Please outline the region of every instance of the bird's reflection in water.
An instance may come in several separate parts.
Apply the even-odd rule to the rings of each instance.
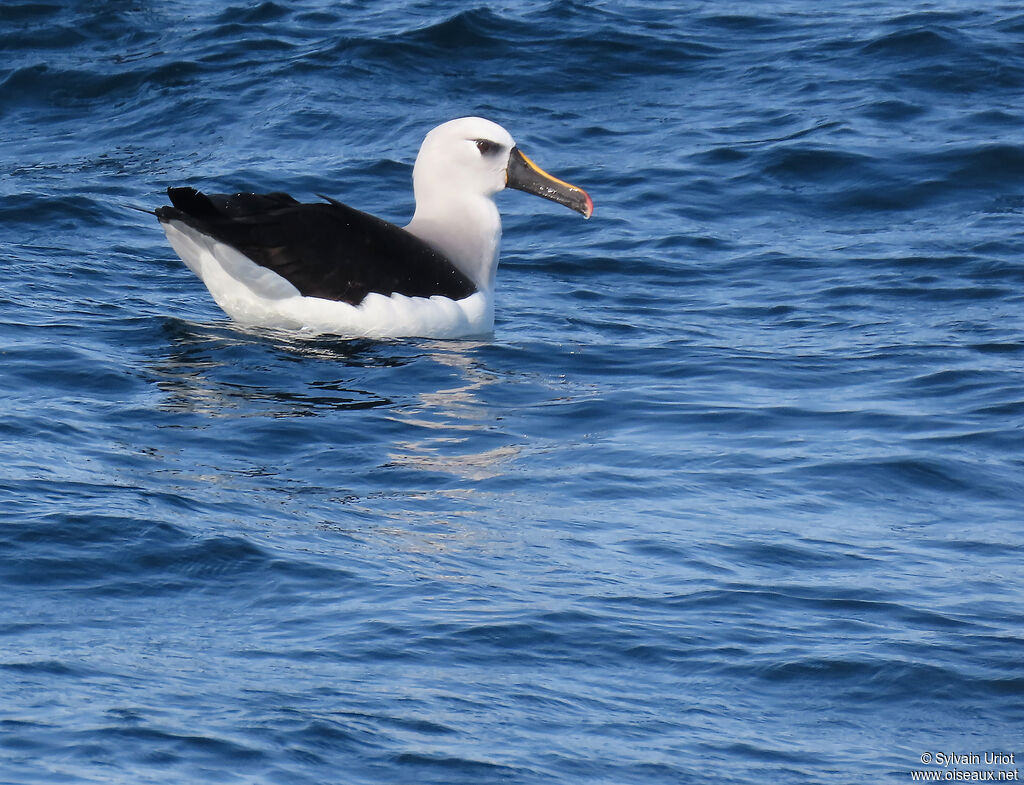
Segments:
[[[504,529],[480,526],[488,511],[500,507],[487,481],[506,474],[522,448],[505,430],[501,409],[488,398],[487,388],[508,382],[501,374],[488,370],[481,359],[483,343],[467,341],[366,341],[254,331],[223,323],[208,325],[171,321],[166,324],[167,340],[147,369],[161,395],[160,408],[169,415],[159,439],[179,449],[164,467],[186,486],[201,484],[201,495],[229,488],[243,505],[268,503],[283,533],[287,519],[331,533],[328,548],[343,542],[378,559],[397,552],[401,567],[446,580],[461,580],[462,574],[449,557],[467,550],[506,548]],[[190,430],[204,432],[200,440],[184,435]],[[281,418],[307,418],[288,425]]]
[[[433,342],[424,346],[431,360],[456,372],[459,384],[442,389],[421,391],[417,396],[418,401],[394,410],[395,417],[417,432],[419,438],[396,441],[391,456],[391,465],[449,474],[470,481],[479,481],[500,475],[521,450],[521,446],[507,443],[489,447],[495,440],[505,441],[497,423],[499,416],[477,393],[498,381],[498,376],[484,368],[474,354],[483,345],[478,342]]]
[[[401,428],[376,428],[381,440],[380,466],[447,474],[464,481],[478,481],[500,475],[522,448],[501,431],[501,414],[480,393],[501,379],[481,363],[479,349],[487,344],[475,341],[394,341],[356,340],[241,328],[229,323],[199,324],[169,319],[164,327],[168,338],[160,358],[149,366],[156,386],[165,394],[162,409],[213,417],[240,418],[331,417],[345,411],[373,410]]]
[[[229,323],[203,324],[168,319],[164,327],[168,338],[164,356],[150,366],[157,387],[167,395],[162,408],[217,417],[292,417],[315,416],[332,411],[351,409],[359,410],[390,405],[391,399],[363,388],[358,383],[360,375],[352,370],[404,365],[412,359],[387,352],[387,345],[379,342],[301,336],[264,329],[246,329]],[[345,369],[345,374],[331,373],[322,378],[311,378],[309,373],[299,371],[298,365],[312,362],[322,362],[322,367],[335,372]]]

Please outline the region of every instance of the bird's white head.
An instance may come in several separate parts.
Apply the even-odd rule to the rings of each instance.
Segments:
[[[479,286],[492,289],[501,233],[500,217],[493,200],[495,194],[507,187],[523,190],[566,205],[589,218],[593,207],[590,198],[585,192],[546,173],[519,151],[511,135],[497,123],[478,117],[463,117],[439,125],[427,134],[421,146],[413,171],[416,212],[407,229],[443,253]]]
[[[510,152],[516,146],[512,136],[498,124],[479,117],[466,117],[450,121],[436,127],[427,134],[420,148],[414,169],[414,187],[418,195],[421,190],[429,190],[434,186],[441,186],[447,191],[490,197],[504,188]]]

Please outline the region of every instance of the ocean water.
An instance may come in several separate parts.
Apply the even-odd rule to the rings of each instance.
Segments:
[[[306,1],[244,4],[6,0],[0,11],[0,784],[157,783],[906,783],[916,771],[1017,771],[1024,748],[1024,14],[1019,3],[913,2],[510,2],[491,4]],[[158,207],[168,186],[323,193],[400,223],[412,215],[411,168],[422,135],[436,124],[469,113],[500,121],[541,166],[591,192],[593,220],[519,192],[499,195],[505,230],[494,336],[478,341],[359,341],[239,329],[170,250],[155,220],[127,206]],[[953,764],[938,755],[1015,754],[1014,764]]]

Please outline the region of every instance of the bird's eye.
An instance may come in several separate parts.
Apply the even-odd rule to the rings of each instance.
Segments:
[[[476,141],[476,146],[482,155],[493,155],[501,149],[501,145],[489,140],[481,139]]]

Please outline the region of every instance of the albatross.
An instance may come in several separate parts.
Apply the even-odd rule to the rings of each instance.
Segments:
[[[415,213],[404,228],[326,197],[318,203],[301,203],[285,193],[206,194],[189,187],[168,188],[171,205],[154,210],[175,252],[206,285],[216,303],[236,322],[247,325],[360,337],[406,337],[455,338],[489,334],[493,330],[494,308],[493,294],[502,224],[493,197],[505,188],[518,189],[560,203],[589,218],[594,207],[587,192],[550,175],[524,155],[506,129],[484,118],[466,117],[449,121],[431,130],[422,143],[413,170]]]

